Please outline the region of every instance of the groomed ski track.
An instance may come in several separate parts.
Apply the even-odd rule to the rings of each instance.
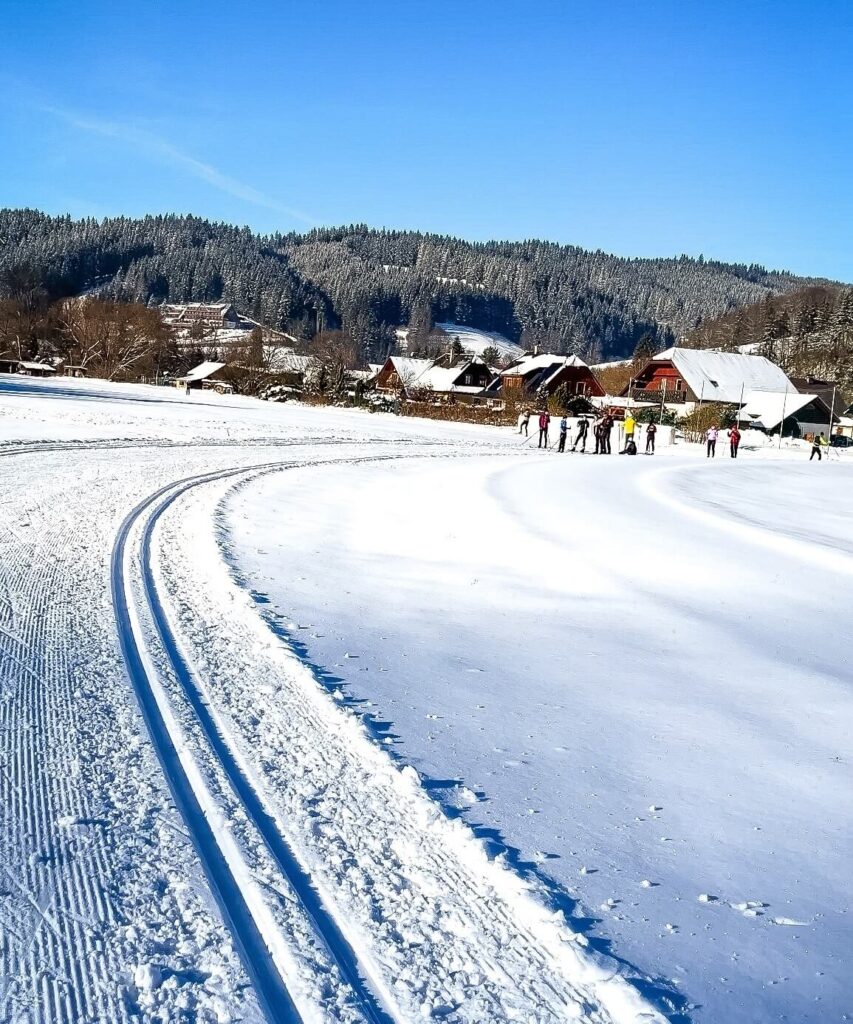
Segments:
[[[234,654],[250,674],[260,653],[259,677],[269,686],[277,674],[291,675],[287,714],[303,704],[308,725],[320,736],[332,726],[338,743],[323,753],[342,755],[332,767],[346,788],[348,770],[363,784],[378,778],[376,792],[352,792],[353,801],[367,800],[372,826],[364,850],[358,849],[359,821],[334,840],[357,865],[367,893],[376,885],[379,896],[360,907],[347,896],[344,876],[317,861],[328,849],[313,843],[318,821],[288,816],[286,788],[285,759],[268,778],[252,752],[250,737],[235,727],[237,704],[220,703],[215,670],[221,651],[199,658],[198,637],[204,638],[210,610],[202,602],[231,578],[223,562],[205,568],[218,578],[188,580],[178,595],[176,573],[165,574],[157,539],[187,515],[186,503],[196,500],[210,525],[210,543],[216,543],[211,514],[227,489],[260,473],[410,457],[464,457],[465,451],[452,445],[408,444],[408,454],[286,459],[275,442],[258,442],[272,457],[171,479],[137,502],[118,527],[109,565],[112,601],[124,663],[166,781],[266,1019],[274,1024],[329,1020],[403,1024],[430,1017],[464,1021],[573,1021],[607,1024],[662,1021],[608,961],[596,962],[560,915],[553,914],[510,869],[489,860],[481,845],[463,825],[443,817],[410,770],[401,770],[373,742],[355,717],[340,707],[271,632],[249,600],[232,602],[246,644]],[[119,449],[177,448],[173,443],[118,441],[93,444],[29,444],[0,449],[0,456],[109,452]],[[55,1005],[55,1020],[135,1019],[141,1003],[103,1000],[101,1011],[80,1012],[89,997],[78,995]],[[196,442],[199,448],[215,450],[220,461],[252,445]],[[312,453],[357,443],[313,437],[302,442]],[[411,898],[411,916],[396,921],[403,891]],[[314,799],[326,806],[332,794],[320,788]],[[415,872],[408,878],[394,878],[401,866]],[[310,765],[300,787],[313,784]],[[405,933],[405,954],[393,945]],[[33,1020],[51,1020],[51,1012],[39,1012]],[[448,907],[440,908],[442,890],[449,894]],[[324,975],[321,993],[311,979]]]

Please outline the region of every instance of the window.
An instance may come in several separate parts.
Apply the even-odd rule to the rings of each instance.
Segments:
[[[469,386],[473,384],[473,375],[470,373],[466,373],[463,378],[463,383],[465,386]]]

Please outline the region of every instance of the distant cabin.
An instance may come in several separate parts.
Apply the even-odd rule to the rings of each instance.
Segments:
[[[49,377],[55,375],[56,371],[55,367],[41,362],[21,360],[4,357],[0,359],[0,372],[5,373],[13,373],[27,376],[42,377]]]
[[[220,394],[233,392],[233,386],[224,376],[227,364],[209,361],[205,361],[195,367],[182,376],[176,379],[175,383],[177,388],[193,390],[213,390]]]

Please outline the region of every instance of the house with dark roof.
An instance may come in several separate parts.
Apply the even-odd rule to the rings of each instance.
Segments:
[[[514,401],[546,399],[554,395],[564,384],[570,395],[584,398],[601,397],[606,393],[591,368],[577,355],[563,355],[543,354],[524,356],[499,373],[486,390],[486,397]]]
[[[374,379],[375,391],[413,400],[465,401],[470,402],[478,400],[495,374],[480,357],[465,359],[448,368],[439,361],[390,355]]]

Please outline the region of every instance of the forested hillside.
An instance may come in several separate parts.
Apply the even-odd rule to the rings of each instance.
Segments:
[[[308,338],[319,328],[343,328],[366,357],[378,358],[393,346],[393,325],[410,324],[414,332],[428,332],[434,321],[448,321],[499,332],[527,346],[535,344],[560,352],[575,351],[591,359],[615,358],[632,352],[640,340],[663,346],[709,317],[814,282],[754,265],[732,265],[698,259],[629,259],[541,241],[471,243],[450,237],[356,226],[268,236],[188,216],[72,220],[28,210],[0,210],[0,273],[23,266],[35,272],[51,300],[90,291],[107,298],[148,303],[227,300],[258,320]]]
[[[792,376],[812,376],[837,383],[849,396],[853,398],[853,289],[836,286],[810,286],[784,295],[768,296],[761,302],[709,319],[689,335],[688,342],[695,347],[735,350],[745,345],[754,346],[754,350],[778,363]]]

